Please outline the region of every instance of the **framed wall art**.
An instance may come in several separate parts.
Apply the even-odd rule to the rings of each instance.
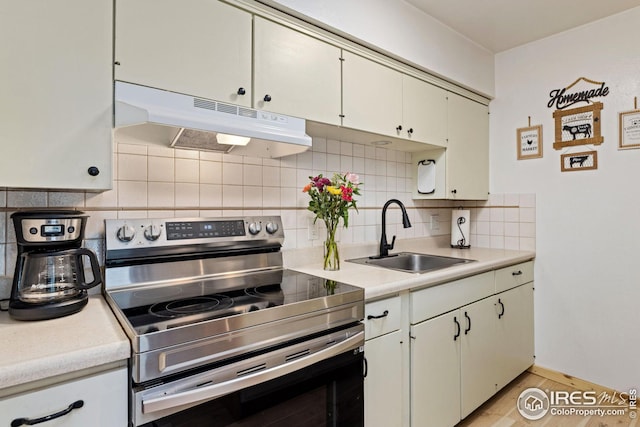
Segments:
[[[603,103],[595,102],[593,104],[583,107],[576,108],[568,110],[556,110],[553,114],[555,121],[555,141],[553,145],[554,149],[558,150],[566,147],[584,145],[600,145],[605,140],[601,135],[601,130],[600,113],[603,107]]]
[[[598,164],[597,161],[597,151],[589,151],[585,152],[581,152],[564,154],[561,155],[561,171],[564,172],[571,171],[592,170],[597,169]]]
[[[640,148],[640,110],[636,110],[619,113],[619,149],[636,149]]]
[[[531,126],[517,129],[517,156],[518,160],[537,158],[541,158],[543,155],[542,132],[542,125],[535,126]]]

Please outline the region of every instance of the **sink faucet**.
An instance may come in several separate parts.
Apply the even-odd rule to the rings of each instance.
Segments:
[[[396,199],[390,199],[384,204],[382,212],[382,233],[381,237],[380,246],[379,258],[388,257],[389,255],[388,251],[393,249],[396,237],[394,234],[391,244],[387,244],[386,229],[386,211],[390,204],[395,203],[401,208],[402,214],[403,227],[407,228],[411,227],[411,224],[407,214],[406,208],[402,202]]]

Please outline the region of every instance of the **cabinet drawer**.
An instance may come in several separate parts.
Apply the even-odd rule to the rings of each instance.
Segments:
[[[51,420],[46,423],[46,427],[82,427],[90,426],[101,427],[125,427],[128,422],[128,413],[127,390],[128,384],[127,367],[117,369],[53,385],[48,387],[14,395],[0,399],[0,425],[7,426],[15,419],[20,418],[34,419],[60,412],[76,401],[82,400],[84,406],[71,410],[68,414]]]
[[[494,271],[488,272],[414,292],[411,295],[411,324],[416,324],[420,322],[460,307],[475,301],[488,297],[494,293]]]
[[[499,293],[532,281],[534,278],[533,261],[522,263],[496,270],[495,283],[496,293]]]
[[[400,329],[401,317],[401,300],[399,296],[390,298],[368,303],[365,306],[365,339],[369,340],[378,336]]]

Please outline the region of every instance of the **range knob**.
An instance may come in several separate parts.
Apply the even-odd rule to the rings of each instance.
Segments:
[[[122,242],[129,242],[133,240],[136,234],[135,230],[132,226],[128,225],[124,225],[118,229],[116,235],[117,239]]]
[[[261,232],[262,228],[261,223],[250,223],[248,229],[249,233],[252,235],[256,235]]]
[[[147,226],[144,231],[144,235],[147,240],[151,241],[155,241],[160,237],[162,233],[162,229],[157,225],[152,224],[152,225]]]
[[[265,228],[266,228],[267,233],[272,234],[273,234],[278,231],[279,228],[277,223],[276,223],[271,222],[267,223]]]

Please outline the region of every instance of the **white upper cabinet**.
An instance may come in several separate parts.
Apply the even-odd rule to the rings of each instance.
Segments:
[[[254,20],[254,108],[281,113],[329,124],[339,125],[341,109],[341,88],[340,49],[305,34],[256,16]]]
[[[402,74],[395,70],[347,51],[343,51],[343,63],[342,67],[343,83],[343,126],[350,128],[367,131],[379,134],[397,137],[401,135],[402,123]]]
[[[351,128],[438,146],[447,146],[447,92],[436,86],[350,52],[343,51],[343,125]]]
[[[446,154],[446,174],[448,198],[459,199],[484,200],[488,199],[489,185],[489,111],[487,106],[465,98],[456,94],[448,93],[448,142]]]
[[[447,140],[447,92],[443,89],[408,75],[402,75],[403,95],[403,128],[400,136],[419,142],[442,146],[446,146]]]
[[[112,2],[106,0],[89,2],[82,0],[32,0],[28,1],[4,1],[0,10],[0,126],[0,187],[82,189],[95,190],[111,188],[112,183],[112,146],[111,142],[112,112]]]
[[[251,36],[252,14],[217,1],[207,0],[186,0],[182,1],[164,0],[116,0],[115,49],[115,79],[157,88],[251,107],[251,58],[252,46]]]

